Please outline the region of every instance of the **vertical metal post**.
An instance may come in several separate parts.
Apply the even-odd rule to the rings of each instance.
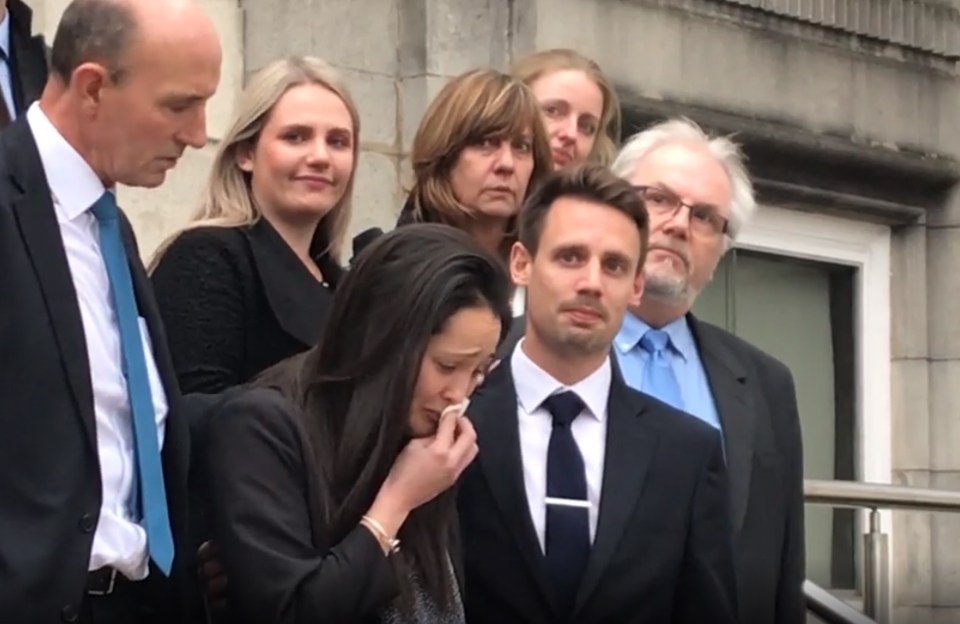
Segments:
[[[880,624],[890,624],[889,591],[889,579],[888,537],[881,529],[880,513],[878,509],[871,508],[869,514],[869,529],[864,535],[864,611],[866,615]]]

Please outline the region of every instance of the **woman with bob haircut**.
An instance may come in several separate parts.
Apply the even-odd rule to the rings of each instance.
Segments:
[[[211,418],[206,457],[213,535],[227,579],[226,621],[263,624],[332,622],[463,623],[454,482],[477,454],[475,431],[463,414],[469,396],[485,375],[510,324],[510,283],[501,261],[461,231],[439,224],[414,224],[383,235],[369,245],[338,287],[322,341],[307,353],[285,361],[224,402]]]
[[[490,69],[468,71],[448,82],[430,104],[420,123],[413,142],[411,156],[414,182],[396,225],[419,222],[444,223],[465,231],[484,247],[499,254],[505,259],[516,236],[515,227],[516,216],[526,196],[551,168],[549,145],[540,115],[540,109],[532,93],[519,81],[506,74]]]
[[[240,95],[236,115],[217,152],[201,206],[191,223],[161,246],[150,269],[181,389],[185,392],[217,392],[246,382],[273,364],[315,345],[343,270],[338,262],[350,216],[360,125],[357,110],[338,74],[325,61],[310,57],[295,57],[275,61],[257,72]]]
[[[551,154],[555,169],[588,161],[609,166],[615,158],[621,134],[621,113],[619,100],[613,85],[596,62],[571,49],[558,48],[541,51],[525,56],[515,63],[511,74],[531,88],[540,106],[549,139]]]

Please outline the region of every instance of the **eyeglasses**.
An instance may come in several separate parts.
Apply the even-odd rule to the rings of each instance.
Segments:
[[[717,207],[709,204],[690,204],[683,202],[681,198],[673,192],[661,187],[641,185],[632,186],[641,196],[649,213],[660,217],[673,218],[684,206],[690,210],[690,229],[696,233],[706,236],[726,234],[728,230],[728,219],[720,215]]]

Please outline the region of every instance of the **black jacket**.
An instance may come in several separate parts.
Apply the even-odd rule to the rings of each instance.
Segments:
[[[332,293],[344,271],[329,255],[318,255],[315,260],[326,280],[326,286],[316,280],[267,220],[261,219],[251,227],[202,227],[185,231],[167,248],[153,272],[152,281],[167,330],[174,363],[183,392],[215,392],[244,383],[278,362],[309,349],[319,341],[332,300]]]

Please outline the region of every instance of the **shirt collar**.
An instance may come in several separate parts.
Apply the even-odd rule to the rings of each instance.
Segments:
[[[10,7],[8,6],[0,23],[0,50],[5,58],[10,59],[11,56],[10,51],[10,34],[11,24]]]
[[[525,354],[522,347],[525,339],[521,340],[514,349],[511,359],[511,366],[518,402],[525,412],[532,413],[550,396],[568,390],[575,392],[585,404],[587,411],[601,422],[605,419],[612,376],[612,370],[609,355],[598,369],[582,380],[571,386],[565,386],[533,361]]]
[[[105,192],[105,187],[89,165],[58,131],[39,107],[40,103],[36,102],[29,107],[26,115],[27,121],[33,134],[52,196],[66,218],[72,220],[89,209]]]
[[[616,347],[623,355],[636,348],[644,333],[653,328],[633,313],[628,311],[625,315],[620,329],[614,341]],[[686,361],[695,348],[695,342],[685,314],[659,329],[666,332],[670,339],[670,347]]]

